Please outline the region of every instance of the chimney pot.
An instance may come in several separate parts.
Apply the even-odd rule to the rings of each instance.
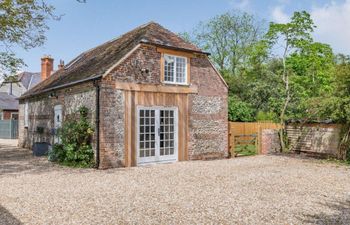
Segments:
[[[42,81],[48,78],[51,74],[53,70],[53,66],[54,60],[50,55],[44,55],[41,59],[41,79]]]
[[[58,70],[64,69],[64,61],[62,60],[61,59],[58,66]]]

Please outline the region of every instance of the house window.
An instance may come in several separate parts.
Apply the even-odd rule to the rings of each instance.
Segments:
[[[187,58],[185,57],[176,56],[164,54],[164,82],[166,83],[183,84],[187,84]]]
[[[29,111],[28,106],[28,102],[26,102],[24,108],[24,126],[27,127],[28,127],[29,118],[29,114],[28,109]]]

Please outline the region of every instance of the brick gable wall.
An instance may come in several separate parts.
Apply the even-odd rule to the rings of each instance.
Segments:
[[[228,140],[227,97],[227,88],[222,81],[206,57],[199,57],[191,60],[191,82],[198,86],[198,94],[191,94],[189,99],[190,125],[190,134],[189,153],[190,159],[206,159],[228,157]]]

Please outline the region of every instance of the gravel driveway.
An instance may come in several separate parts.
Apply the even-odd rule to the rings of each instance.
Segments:
[[[3,146],[0,150],[0,224],[350,224],[350,168],[320,161],[284,156],[260,156],[212,161],[196,161],[140,167],[99,171],[91,169],[70,169],[52,165],[44,159],[32,158],[27,151]]]

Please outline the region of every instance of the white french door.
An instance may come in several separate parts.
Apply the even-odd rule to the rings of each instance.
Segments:
[[[137,163],[139,164],[159,162],[164,162],[177,161],[178,157],[178,136],[177,132],[178,120],[178,115],[177,108],[169,107],[138,107],[137,112]]]

